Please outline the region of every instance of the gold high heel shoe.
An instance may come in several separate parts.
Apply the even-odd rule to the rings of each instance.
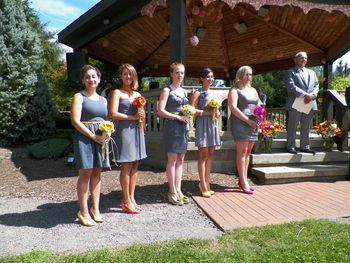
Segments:
[[[80,210],[77,214],[77,217],[80,223],[84,226],[91,227],[91,226],[95,226],[96,224],[93,220],[89,219],[88,220],[84,218],[80,212]]]
[[[215,193],[215,191],[211,190],[209,190],[209,193],[212,195],[216,194]]]
[[[200,192],[203,197],[210,198],[211,196],[210,192],[208,191],[203,192],[201,186],[199,182],[199,188]]]
[[[101,215],[99,216],[95,216],[95,215],[92,208],[91,207],[90,211],[92,219],[97,223],[101,223],[105,220],[104,219]]]
[[[183,204],[189,204],[190,201],[188,196],[186,196],[181,193],[178,195],[178,200],[181,200]]]
[[[179,199],[175,193],[168,192],[168,195],[167,195],[169,203],[170,203],[174,205],[183,205],[183,201],[181,200],[179,200]]]

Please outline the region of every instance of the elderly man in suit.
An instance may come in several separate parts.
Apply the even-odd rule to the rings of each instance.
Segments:
[[[319,84],[315,72],[309,69],[305,68],[307,61],[307,56],[306,52],[298,52],[294,57],[295,67],[286,72],[285,80],[285,84],[288,94],[286,102],[286,109],[288,112],[287,135],[287,151],[293,154],[297,153],[295,146],[297,127],[300,121],[300,152],[303,152],[315,154],[310,148],[309,132],[314,112],[317,108],[316,98],[319,91]],[[309,113],[300,112],[292,107],[296,98],[302,97],[305,104],[312,103],[312,108]]]

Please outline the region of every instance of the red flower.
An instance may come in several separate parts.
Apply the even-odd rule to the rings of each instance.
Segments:
[[[147,102],[146,98],[142,96],[138,96],[140,97],[136,97],[133,102],[133,105],[137,106],[139,108],[144,106]]]
[[[138,110],[139,110],[140,116],[138,127],[141,128],[143,127],[143,123],[145,122],[145,116],[143,108],[144,106],[147,102],[146,98],[142,96],[138,96],[140,97],[136,97],[133,102],[133,105],[137,106]]]

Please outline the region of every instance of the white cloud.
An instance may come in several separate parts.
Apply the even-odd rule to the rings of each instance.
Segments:
[[[99,0],[90,0],[88,1],[94,4],[95,4],[101,1]]]
[[[66,20],[71,21],[75,19],[81,15],[84,11],[81,9],[73,5],[68,4],[61,0],[32,0],[32,6],[39,12],[43,15],[47,16],[52,17],[52,16],[61,18],[61,20]]]

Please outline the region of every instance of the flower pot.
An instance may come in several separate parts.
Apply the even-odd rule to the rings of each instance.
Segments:
[[[323,142],[324,150],[327,152],[332,151],[332,150],[334,143],[333,137],[329,137],[331,138],[324,138],[324,144]]]
[[[263,151],[266,153],[271,153],[272,149],[272,145],[273,139],[271,136],[267,136],[269,137],[263,138]]]

